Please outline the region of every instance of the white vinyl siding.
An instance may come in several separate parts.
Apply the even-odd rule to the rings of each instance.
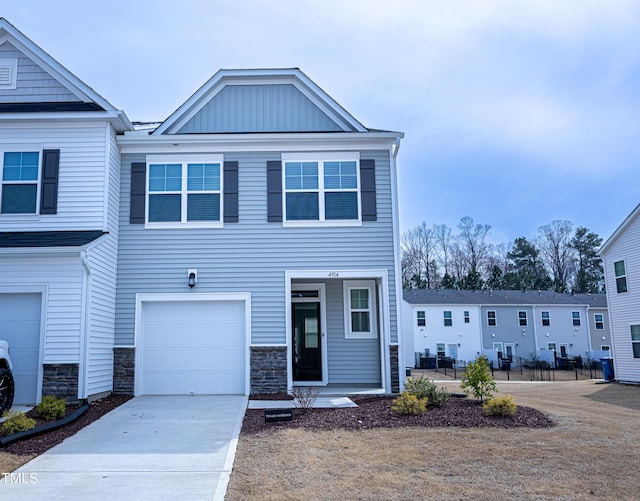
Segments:
[[[35,151],[41,151],[45,149],[60,149],[60,159],[58,185],[57,215],[20,214],[0,215],[3,231],[48,231],[102,229],[106,224],[104,220],[108,193],[105,172],[107,160],[107,136],[112,128],[106,122],[94,124],[88,123],[76,124],[60,122],[43,125],[36,125],[32,123],[22,123],[0,124],[0,145],[10,145],[14,151],[24,145],[29,147],[23,151],[34,151],[33,147],[38,147]]]

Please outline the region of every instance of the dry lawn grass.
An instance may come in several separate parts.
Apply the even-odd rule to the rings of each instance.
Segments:
[[[337,430],[317,432],[294,429],[254,436],[241,436],[226,500],[340,500],[469,499],[552,499],[556,500],[605,499],[638,499],[640,495],[640,446],[640,387],[613,385],[596,385],[592,380],[545,383],[499,383],[500,393],[513,394],[518,404],[539,409],[554,419],[558,426],[549,429],[419,428],[382,429],[351,432]],[[460,391],[457,383],[445,383],[451,391]]]

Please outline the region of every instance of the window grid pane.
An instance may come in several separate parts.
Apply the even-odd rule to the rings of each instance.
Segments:
[[[149,167],[149,192],[174,192],[182,190],[182,164],[151,164]]]
[[[220,164],[209,163],[211,164],[199,163],[201,164],[188,164],[187,168],[188,172],[187,177],[187,191],[220,191]]]

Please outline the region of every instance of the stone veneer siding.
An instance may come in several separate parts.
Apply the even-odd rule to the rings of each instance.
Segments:
[[[400,379],[398,351],[398,346],[390,346],[390,351],[391,391],[393,393],[399,393],[400,389]]]
[[[114,359],[113,392],[117,394],[121,394],[134,395],[135,361],[135,348],[131,347],[132,348],[114,348]]]
[[[43,364],[43,377],[42,396],[52,395],[58,398],[64,399],[68,403],[78,402],[78,390],[79,364]]]
[[[287,347],[251,347],[250,356],[250,392],[256,394],[263,394],[283,392],[287,392]]]

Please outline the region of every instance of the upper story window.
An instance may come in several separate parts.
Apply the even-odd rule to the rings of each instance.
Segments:
[[[40,154],[36,151],[19,152],[13,151],[5,151],[2,156],[2,189],[0,193],[0,214],[38,214],[38,209],[40,167],[39,169]]]
[[[444,311],[443,314],[444,326],[452,326],[452,312],[450,311]]]
[[[527,312],[525,311],[518,311],[518,318],[519,326],[527,326]]]
[[[490,326],[496,326],[497,322],[496,311],[490,310],[488,311],[487,312],[487,325]]]
[[[421,327],[426,326],[426,312],[424,311],[417,311],[417,326]]]
[[[470,315],[469,311],[464,311],[464,323],[468,324],[469,322],[470,324]]]
[[[572,311],[572,322],[574,327],[579,327],[581,324],[580,312],[578,311]]]
[[[599,330],[603,330],[604,328],[604,321],[603,314],[599,314],[597,312],[594,316],[595,329]]]
[[[375,305],[375,281],[344,281],[344,287],[345,309],[345,338],[377,338],[377,327]]]
[[[351,153],[338,154],[324,153],[303,153],[299,154],[283,154],[284,200],[284,220],[289,224],[330,224],[330,225],[359,223],[361,219],[359,196],[359,155]]]
[[[222,156],[193,157],[183,159],[172,157],[148,157],[147,224],[164,227],[179,226],[185,224],[207,226],[221,226],[222,200],[221,194],[222,178]]]
[[[617,293],[623,293],[628,291],[627,286],[625,264],[624,260],[620,261],[614,262],[614,268],[616,283],[616,289]]]
[[[550,326],[550,312],[548,311],[541,311],[541,320],[542,326]]]

